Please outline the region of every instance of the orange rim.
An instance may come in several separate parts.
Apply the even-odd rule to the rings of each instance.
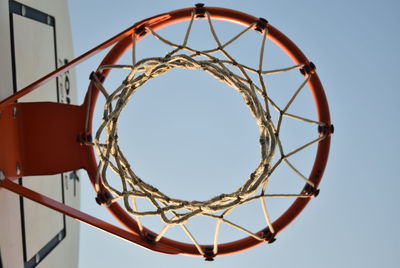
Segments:
[[[192,12],[201,12],[208,11],[212,16],[212,20],[220,20],[242,25],[246,27],[260,20],[250,15],[233,10],[215,7],[197,7],[177,10],[155,16],[137,23],[110,40],[117,43],[106,56],[103,60],[100,65],[115,64],[118,60],[132,44],[132,36],[141,26],[146,25],[156,30],[181,22],[190,20]],[[312,64],[295,44],[281,32],[269,24],[267,24],[268,32],[268,38],[276,44],[292,59],[295,64],[304,64],[309,67]],[[319,121],[330,127],[331,125],[328,103],[321,83],[316,72],[312,71],[308,84],[313,95]],[[315,185],[316,190],[322,178],[328,158],[330,143],[330,136],[331,132],[329,129],[326,138],[319,142],[312,170],[309,176],[309,180]],[[107,208],[115,218],[128,229],[141,236],[146,240],[150,240],[156,233],[146,228],[141,233],[137,223],[119,204],[114,203]],[[287,210],[277,219],[272,224],[275,230],[274,235],[280,232],[296,218],[307,205],[311,199],[297,198]],[[255,246],[263,242],[255,239],[250,236],[242,239],[218,245],[218,255],[223,255],[235,253]],[[156,243],[177,249],[183,254],[201,256],[195,245],[177,241],[163,237]],[[90,125],[92,121],[95,104],[99,91],[92,83],[93,91],[85,97],[84,106],[89,107],[89,111]],[[91,149],[88,164],[86,168],[92,183],[94,185],[96,179],[97,165],[96,158],[93,149]],[[106,189],[102,188],[99,194],[104,196],[111,195]],[[104,78],[106,78],[110,70],[105,70],[99,74]],[[200,245],[207,252],[212,245]],[[145,36],[136,35],[136,42]],[[309,190],[306,185],[302,192],[304,194]],[[260,231],[256,234],[261,235],[268,227]],[[91,124],[87,132],[91,133]]]

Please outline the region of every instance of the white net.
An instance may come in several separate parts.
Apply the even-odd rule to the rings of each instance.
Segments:
[[[104,110],[103,121],[95,135],[94,144],[100,160],[97,184],[101,184],[113,195],[108,204],[122,199],[126,210],[136,218],[137,222],[141,227],[141,217],[158,215],[165,225],[156,240],[160,239],[171,226],[180,225],[184,231],[198,249],[200,253],[204,253],[202,248],[188,229],[185,223],[195,216],[205,216],[216,220],[213,252],[217,253],[218,236],[221,224],[227,224],[242,231],[258,240],[266,239],[225,218],[237,207],[257,199],[261,201],[261,210],[265,218],[269,231],[273,234],[274,230],[265,201],[266,198],[284,197],[293,198],[309,198],[313,196],[312,191],[308,194],[267,194],[266,190],[271,176],[280,164],[284,163],[301,179],[313,189],[313,183],[290,161],[290,157],[325,138],[327,134],[319,134],[310,141],[289,152],[285,152],[280,136],[280,132],[283,120],[289,117],[307,124],[317,125],[323,127],[324,123],[287,113],[289,108],[312,76],[306,72],[303,80],[284,107],[279,107],[269,96],[263,76],[303,68],[302,64],[274,70],[263,70],[263,56],[268,33],[267,28],[261,29],[262,36],[258,68],[253,68],[239,63],[225,50],[228,46],[237,40],[245,33],[260,26],[255,23],[251,25],[225,43],[221,43],[214,29],[211,16],[207,11],[205,15],[211,33],[217,48],[208,50],[197,50],[187,46],[192,26],[195,21],[195,13],[193,13],[185,34],[182,44],[176,44],[164,38],[149,27],[142,28],[165,44],[171,47],[171,51],[164,57],[153,57],[136,60],[136,34],[132,35],[132,65],[104,65],[99,68],[99,72],[105,69],[126,69],[130,70],[129,74],[120,86],[114,91],[110,93],[105,89],[102,83],[96,76],[92,76],[92,82],[102,92],[106,99]],[[173,68],[179,68],[193,70],[202,70],[240,93],[255,119],[258,126],[261,152],[261,158],[257,167],[237,190],[231,193],[219,195],[203,201],[193,200],[183,200],[171,197],[143,180],[136,175],[118,144],[118,136],[117,129],[119,116],[133,94],[146,82],[166,73]],[[108,181],[106,172],[110,169],[120,176],[120,188],[112,186]],[[150,201],[154,209],[143,211],[136,204],[137,198],[144,198]],[[274,109],[280,114],[276,123],[272,122],[270,109]],[[250,77],[249,73],[253,73],[259,78],[255,83]],[[271,161],[275,155],[280,155],[275,162]],[[224,57],[217,57],[218,53]],[[101,140],[104,135],[105,139]]]

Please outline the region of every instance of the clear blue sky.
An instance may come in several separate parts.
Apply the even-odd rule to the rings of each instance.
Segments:
[[[227,1],[205,1],[206,5],[226,7],[264,18],[291,38],[316,65],[330,103],[332,120],[335,126],[330,157],[318,198],[312,201],[299,218],[280,234],[274,244],[261,246],[236,255],[218,258],[211,264],[198,258],[163,255],[145,250],[87,226],[81,226],[80,267],[226,267],[378,267],[398,267],[400,262],[399,197],[400,180],[398,163],[400,146],[399,137],[399,70],[400,22],[398,1],[261,1]],[[209,100],[209,96],[199,91],[185,92],[177,90],[167,95],[160,82],[155,82],[152,90],[141,90],[132,112],[132,139],[126,142],[139,174],[161,188],[173,191],[187,198],[211,189],[204,186],[216,179],[215,194],[231,186],[229,181],[239,174],[247,174],[259,156],[252,152],[259,150],[249,140],[256,137],[254,121],[237,98],[231,97],[229,89],[215,96],[219,101]],[[75,57],[113,35],[142,19],[171,10],[192,6],[195,2],[181,1],[85,1],[69,0]],[[111,220],[109,215],[94,203],[94,190],[82,179],[82,209]],[[98,56],[77,68],[78,87],[81,99],[86,90],[88,75],[101,60]],[[189,79],[165,80],[169,84],[199,84],[205,77],[198,73],[194,76],[187,71],[182,74]],[[143,55],[150,56],[152,51],[143,47]],[[165,181],[156,180],[165,175]],[[187,185],[179,190],[178,184]]]

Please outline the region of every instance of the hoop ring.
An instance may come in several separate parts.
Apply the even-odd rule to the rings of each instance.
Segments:
[[[248,28],[251,24],[259,22],[260,20],[250,15],[233,10],[215,7],[197,7],[177,10],[152,17],[144,20],[137,23],[126,31],[121,33],[123,37],[110,51],[101,62],[100,66],[104,65],[115,64],[122,55],[129,49],[132,44],[132,35],[136,34],[136,41],[139,41],[145,36],[138,31],[145,25],[151,27],[155,31],[173,24],[190,20],[192,12],[205,11],[209,12],[214,20],[219,20],[239,24]],[[297,46],[281,32],[269,24],[266,24],[268,31],[267,37],[281,48],[292,60],[296,64],[303,64],[310,67],[310,62]],[[322,85],[317,74],[313,72],[308,83],[310,89],[313,96],[318,116],[318,121],[323,123],[327,126],[331,126],[330,116],[328,104]],[[319,142],[312,170],[308,179],[314,184],[316,189],[322,178],[327,163],[330,145],[330,132],[326,137]],[[153,241],[149,238],[154,237],[155,233],[144,227],[141,232],[137,223],[118,203],[113,203],[107,207],[111,214],[123,225],[131,231],[149,241],[149,246]],[[272,224],[276,234],[280,232],[294,220],[306,206],[310,200],[309,198],[297,198],[285,212],[277,219]],[[248,249],[257,245],[263,242],[250,236],[242,239],[218,245],[218,255],[225,255],[234,253]],[[201,256],[199,251],[194,244],[184,243],[163,237],[157,242],[160,246],[161,252],[168,253],[170,248],[174,248],[183,254]],[[92,90],[88,92],[85,98],[84,106],[89,107],[89,121],[88,132],[91,133],[92,129],[91,123],[97,98],[99,94],[99,90],[91,83]],[[90,150],[88,162],[86,167],[92,184],[96,185],[97,163],[94,150]],[[102,186],[99,192],[103,197],[112,195]],[[110,70],[106,69],[100,73],[102,78],[106,78]],[[211,247],[213,245],[199,245],[204,249]],[[307,185],[302,191],[303,194],[307,193]],[[257,235],[261,235],[264,229],[257,232]]]

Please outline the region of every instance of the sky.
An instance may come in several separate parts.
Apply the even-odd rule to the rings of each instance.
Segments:
[[[292,224],[277,236],[277,241],[271,245],[265,244],[235,255],[217,257],[214,262],[206,263],[201,258],[165,255],[149,251],[85,225],[81,225],[79,267],[193,267],[242,267],[246,265],[277,267],[397,267],[400,262],[398,224],[400,216],[398,153],[399,149],[398,102],[400,96],[398,85],[400,55],[396,52],[400,42],[398,12],[400,5],[398,1],[263,1],[259,0],[239,1],[204,1],[206,5],[235,9],[267,20],[297,44],[307,57],[315,63],[329,102],[332,121],[335,127],[328,164],[320,188],[321,192]],[[234,189],[251,172],[259,158],[257,127],[241,98],[235,91],[199,71],[173,70],[164,77],[156,78],[137,93],[124,116],[125,128],[121,127],[121,138],[138,174],[169,194],[186,199],[201,199]],[[188,1],[149,1],[140,3],[131,1],[85,1],[69,0],[69,8],[75,57],[138,21],[151,16],[172,10],[192,6]],[[113,222],[111,216],[94,202],[94,190],[82,176],[81,209]],[[88,74],[96,68],[102,58],[102,54],[80,65],[76,70],[79,97],[82,101],[88,82]],[[138,43],[138,56],[147,57],[166,52],[166,48],[146,36],[149,45]],[[314,109],[305,92],[297,108],[313,117]],[[254,223],[253,213],[262,215],[260,211],[250,207],[250,211],[240,215],[256,228],[260,222]],[[237,47],[238,57],[250,61],[254,49],[244,50]],[[222,36],[229,36],[228,24],[219,27]],[[181,41],[182,33],[164,32]],[[108,82],[111,89],[118,82],[117,78]],[[201,231],[200,236],[212,234],[212,230]],[[312,149],[304,158],[296,160],[300,163],[312,154]],[[250,45],[251,35],[243,44]],[[194,40],[201,45],[203,37]],[[178,237],[183,237],[177,232],[170,232]],[[290,83],[283,79],[282,86]],[[299,132],[288,130],[293,135]],[[275,58],[268,56],[274,64]]]

